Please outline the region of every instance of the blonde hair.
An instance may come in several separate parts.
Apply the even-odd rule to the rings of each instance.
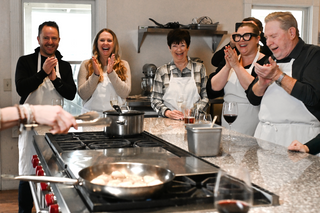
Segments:
[[[299,37],[299,33],[298,26],[297,22],[295,18],[292,14],[293,13],[287,12],[275,12],[271,13],[265,17],[265,23],[272,21],[276,21],[280,22],[280,25],[281,29],[286,30],[287,30],[292,27],[293,27],[296,29],[296,33],[297,37]]]
[[[105,28],[101,30],[100,30],[96,36],[93,43],[92,52],[93,56],[97,59],[98,63],[102,70],[103,70],[102,64],[100,58],[98,47],[98,43],[99,37],[102,32],[107,32],[111,34],[113,38],[114,48],[110,56],[113,54],[115,55],[115,60],[113,68],[118,76],[122,81],[125,81],[127,77],[127,70],[124,64],[121,60],[119,53],[119,45],[118,40],[115,33],[112,30]],[[93,73],[94,72],[92,64],[92,59],[90,59],[85,65],[85,66],[88,71],[88,73],[86,77],[88,79]],[[100,75],[99,83],[103,81],[103,75]]]

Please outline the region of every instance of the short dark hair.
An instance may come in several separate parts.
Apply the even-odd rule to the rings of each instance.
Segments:
[[[259,31],[263,32],[263,27],[262,23],[259,19],[252,17],[246,17],[248,18],[244,18],[243,21],[253,21],[258,26],[259,30]]]
[[[188,30],[181,29],[177,28],[170,31],[167,36],[167,43],[170,49],[173,43],[177,43],[178,44],[184,41],[186,42],[187,48],[189,47],[191,39],[190,38],[190,34]]]
[[[48,26],[56,28],[58,32],[58,36],[59,34],[59,28],[56,22],[52,21],[47,21],[45,22],[40,25],[39,26],[38,31],[38,35],[39,37],[41,33],[44,26]]]

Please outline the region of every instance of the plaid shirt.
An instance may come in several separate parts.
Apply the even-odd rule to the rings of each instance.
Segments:
[[[197,89],[199,94],[201,98],[197,103],[199,103],[199,110],[205,111],[208,106],[208,101],[206,89],[207,78],[206,74],[206,70],[204,64],[197,62],[191,61],[188,56],[188,63],[186,67],[181,72],[176,66],[173,61],[158,68],[155,74],[154,81],[153,89],[151,97],[151,105],[153,109],[157,112],[159,116],[165,117],[165,112],[168,108],[170,110],[163,102],[163,97],[169,85],[170,79],[170,73],[172,72],[172,77],[191,77],[191,73],[192,65],[194,68],[194,77],[196,84]]]

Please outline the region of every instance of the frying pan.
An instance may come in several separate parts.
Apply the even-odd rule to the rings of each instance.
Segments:
[[[59,177],[41,176],[17,176],[13,179],[27,181],[46,182],[84,186],[90,193],[96,193],[109,196],[127,200],[141,200],[151,198],[161,193],[164,188],[171,183],[175,176],[173,172],[165,168],[154,165],[139,163],[117,162],[119,163],[101,164],[87,167],[79,171],[79,179],[63,178]],[[127,174],[142,176],[149,175],[159,179],[163,183],[159,184],[150,186],[128,187],[116,186],[102,185],[91,183],[91,180],[100,175],[104,173],[106,174],[110,174],[114,171],[118,171]]]

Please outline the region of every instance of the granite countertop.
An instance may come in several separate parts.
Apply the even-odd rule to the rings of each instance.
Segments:
[[[319,212],[320,206],[320,158],[309,154],[293,152],[288,151],[286,147],[280,146],[272,143],[234,132],[230,135],[234,137],[234,141],[230,142],[226,140],[228,130],[223,128],[222,133],[221,150],[218,156],[214,157],[202,158],[205,160],[218,166],[223,169],[227,165],[233,164],[235,165],[240,164],[248,168],[251,174],[251,179],[253,183],[280,196],[280,206],[264,207],[258,207],[250,209],[250,213],[296,212],[302,213]],[[165,118],[145,118],[144,130],[155,135],[183,149],[188,151],[186,131],[183,121],[177,121]]]
[[[234,132],[230,132],[235,141],[227,141],[228,130],[223,127],[219,155],[215,157],[207,157],[203,159],[218,166],[223,169],[226,166],[231,164],[235,165],[240,164],[250,170],[252,184],[253,183],[280,196],[280,205],[268,207],[256,207],[250,209],[249,213],[272,213],[277,212],[281,213],[294,212],[304,213],[319,212],[320,206],[320,158],[309,154],[293,152],[288,151],[286,147],[279,146],[272,143]],[[181,148],[188,151],[187,132],[183,121],[178,121],[165,118],[144,118],[144,130]],[[82,127],[77,131],[103,131],[103,127]],[[35,131],[41,135],[48,131],[46,127]],[[209,210],[196,212],[211,212]]]

